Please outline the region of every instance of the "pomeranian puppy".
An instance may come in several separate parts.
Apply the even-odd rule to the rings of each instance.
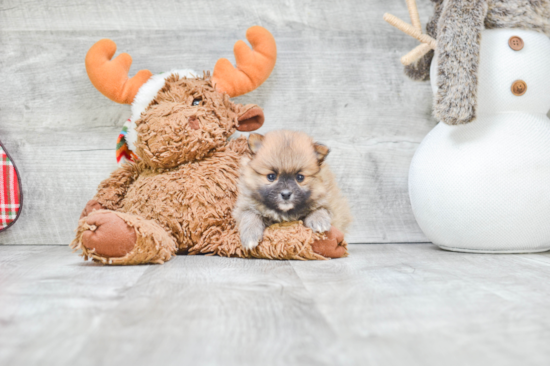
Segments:
[[[239,187],[239,194],[233,214],[238,226],[242,245],[248,249],[255,248],[262,239],[265,228],[275,223],[302,220],[306,226],[317,232],[328,232],[333,225],[344,233],[353,219],[346,200],[337,186],[334,176],[325,162],[330,150],[327,146],[315,142],[306,133],[281,130],[268,133],[264,136],[253,133],[249,136],[248,143],[252,156],[243,159]]]

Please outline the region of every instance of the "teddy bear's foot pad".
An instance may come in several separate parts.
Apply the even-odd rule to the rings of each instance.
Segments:
[[[75,250],[81,250],[85,259],[90,258],[97,262],[113,265],[156,264],[160,264],[170,260],[177,250],[176,242],[157,222],[130,214],[106,210],[98,210],[92,212],[86,217],[80,220],[76,237],[70,245]]]
[[[312,248],[314,252],[323,256],[327,258],[337,258],[346,257],[348,254],[347,248],[347,244],[344,239],[344,234],[339,230],[333,226],[332,226],[330,231],[326,232],[327,239],[323,239],[315,240],[312,244]]]
[[[88,216],[85,220],[89,227],[82,235],[82,245],[89,250],[103,257],[122,257],[131,252],[135,245],[137,240],[137,236],[134,228],[129,226],[125,221],[113,212],[107,211]]]

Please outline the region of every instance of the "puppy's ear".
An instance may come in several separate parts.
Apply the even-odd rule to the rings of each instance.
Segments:
[[[255,133],[251,133],[249,136],[248,140],[248,144],[250,151],[251,149],[252,154],[256,154],[257,152],[261,147],[263,143],[264,137],[263,135]]]
[[[328,147],[322,144],[318,143],[314,143],[314,148],[317,158],[319,165],[321,165],[324,161],[328,154],[329,154],[330,150]]]

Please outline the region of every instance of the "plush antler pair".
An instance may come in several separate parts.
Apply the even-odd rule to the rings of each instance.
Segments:
[[[257,25],[248,29],[246,36],[253,49],[251,49],[241,40],[237,41],[234,47],[234,54],[236,59],[237,69],[228,60],[224,58],[218,60],[215,66],[212,79],[218,91],[233,97],[245,94],[255,89],[268,78],[275,65],[277,51],[274,37],[265,29]],[[117,45],[110,39],[102,39],[93,45],[87,53],[85,61],[87,72],[92,83],[100,92],[113,101],[124,104],[131,104],[141,86],[149,80],[153,74],[148,70],[141,70],[134,76],[129,79],[128,74],[132,61],[131,55],[123,53],[112,60]]]
[[[422,43],[400,59],[403,65],[407,66],[421,58],[431,50],[436,48],[436,42],[433,38],[426,34],[422,33],[422,28],[416,3],[416,0],[406,0],[412,24],[411,25],[388,13],[384,14],[384,20],[405,33],[417,39]]]

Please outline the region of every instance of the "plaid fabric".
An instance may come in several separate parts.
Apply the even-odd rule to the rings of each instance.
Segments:
[[[20,210],[20,188],[17,173],[12,162],[9,158],[1,145],[0,146],[0,231],[4,229],[12,223],[17,217]]]
[[[118,137],[117,141],[116,150],[116,158],[118,165],[126,162],[134,162],[140,159],[129,148],[126,140],[126,136],[131,123],[129,118],[125,123],[121,132]]]

